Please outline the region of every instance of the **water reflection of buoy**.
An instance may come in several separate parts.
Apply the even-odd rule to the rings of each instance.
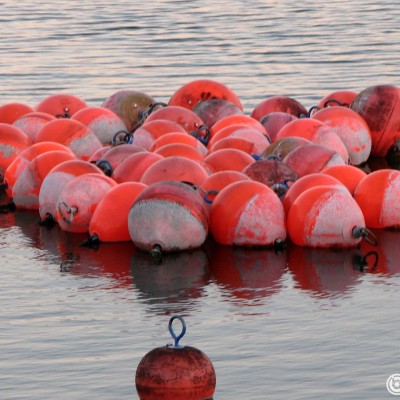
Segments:
[[[216,384],[216,377],[214,368],[210,360],[203,352],[196,348],[189,346],[180,346],[179,342],[186,332],[186,325],[184,319],[180,316],[175,316],[170,318],[169,325],[169,330],[175,342],[174,344],[156,348],[147,353],[141,360],[136,370],[135,379],[136,390],[139,396],[140,400],[207,400],[211,399],[214,393]],[[182,332],[177,336],[174,331],[172,326],[174,319],[179,319],[182,325]]]

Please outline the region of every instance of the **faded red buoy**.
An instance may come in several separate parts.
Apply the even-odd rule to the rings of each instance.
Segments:
[[[67,183],[61,192],[57,202],[57,212],[56,219],[63,231],[81,233],[88,232],[90,221],[95,210],[98,204],[108,191],[118,184],[112,179],[104,175],[96,173],[88,173],[76,177]]]
[[[219,99],[226,100],[234,104],[243,110],[240,100],[236,94],[226,85],[218,81],[207,79],[196,79],[185,84],[176,90],[171,97],[168,104],[171,105],[181,106],[191,110],[200,102],[204,102],[213,99]]]
[[[249,154],[244,151],[238,149],[232,148],[224,148],[226,149],[217,150],[208,154],[204,159],[201,164],[204,168],[209,174],[224,170],[228,170],[241,171],[246,167],[251,164],[255,162],[255,159]]]
[[[313,144],[310,140],[303,138],[293,136],[295,137],[290,137],[278,139],[273,142],[265,149],[261,155],[261,158],[265,158],[272,157],[278,158],[282,160],[293,150],[297,148],[306,144]]]
[[[400,171],[389,169],[382,169],[369,174],[362,179],[357,186],[354,192],[354,198],[360,207],[364,215],[367,228],[379,228],[400,227],[400,206],[399,202],[400,184]]]
[[[261,149],[257,145],[257,144],[250,140],[245,138],[239,137],[226,137],[214,143],[209,149],[209,153],[219,150],[228,148],[232,148],[240,150],[252,155],[259,155],[262,153]]]
[[[169,321],[169,330],[175,343],[153,349],[142,358],[136,370],[135,379],[136,390],[139,396],[140,400],[210,400],[215,392],[216,380],[216,376],[214,368],[210,360],[203,352],[196,348],[189,346],[180,346],[179,342],[186,332],[186,325],[182,316],[172,316]],[[182,325],[182,332],[177,336],[174,331],[172,326],[174,319],[179,319]]]
[[[74,95],[61,93],[59,94],[49,95],[36,105],[35,110],[40,112],[44,112],[52,115],[58,118],[69,118],[78,111],[88,106],[87,105],[86,102],[82,99]]]
[[[286,96],[274,96],[261,101],[253,110],[250,116],[259,121],[268,114],[274,112],[283,112],[291,114],[297,117],[299,117],[307,115],[307,110],[301,103],[294,99]]]
[[[298,118],[298,117],[289,113],[280,111],[275,111],[277,112],[272,112],[261,118],[260,122],[265,128],[268,133],[271,142],[273,142],[277,139],[277,135],[281,128],[288,123]]]
[[[1,106],[0,107],[0,123],[13,124],[17,119],[26,114],[30,113],[34,111],[30,106],[23,103],[15,102],[10,102],[12,103],[7,103]]]
[[[287,218],[287,228],[289,237],[292,242],[298,246],[313,247],[354,247],[364,238],[373,242],[376,240],[372,233],[366,227],[363,214],[357,203],[348,191],[334,186],[316,186],[305,191],[297,197],[290,208]]]
[[[277,195],[267,186],[259,182],[243,180],[229,184],[219,192],[212,203],[210,211],[210,231],[216,242],[224,245],[255,246],[271,246],[283,242],[286,238],[285,219],[283,206]]]
[[[351,90],[340,90],[332,92],[325,96],[318,102],[317,107],[320,109],[333,106],[350,107],[352,103],[357,95],[357,93]]]
[[[180,143],[172,143],[161,147],[155,150],[154,152],[166,158],[173,156],[179,156],[187,158],[199,163],[201,163],[205,156],[201,151],[194,147],[188,144]]]
[[[50,114],[42,112],[32,112],[23,115],[13,122],[13,126],[14,126],[20,129],[34,142],[36,142],[36,135],[45,124],[56,119],[57,118]]]
[[[363,178],[367,176],[367,173],[362,170],[361,169],[351,165],[333,165],[322,169],[321,173],[329,175],[337,179],[345,186],[346,186],[350,193],[353,195],[356,187]]]
[[[155,151],[159,148],[171,144],[184,144],[192,146],[198,150],[201,154],[206,155],[208,150],[205,145],[193,136],[188,134],[185,132],[172,132],[163,135],[156,139],[150,147],[149,150],[151,151]]]
[[[357,94],[350,108],[355,111],[363,117],[370,129],[372,141],[371,155],[384,157],[393,146],[399,149],[400,133],[400,88],[390,85],[378,85],[369,87]]]
[[[201,196],[192,186],[181,182],[164,180],[150,185],[139,194],[129,213],[128,220],[130,236],[136,247],[146,251],[150,251],[153,257],[159,259],[164,252],[178,251],[201,247],[208,235],[208,226],[209,212]]]

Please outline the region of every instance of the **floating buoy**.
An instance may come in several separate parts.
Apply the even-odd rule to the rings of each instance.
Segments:
[[[135,144],[149,150],[153,143],[160,137],[170,133],[174,133],[178,132],[187,134],[188,133],[181,125],[176,122],[165,119],[159,119],[157,120],[149,121],[145,121],[143,125],[134,132],[134,140],[133,138]]]
[[[205,101],[200,102],[192,109],[202,120],[209,129],[217,122],[221,119],[227,116],[232,115],[238,115],[243,114],[243,109],[229,101],[221,99],[213,99]]]
[[[363,90],[356,96],[350,108],[358,113],[366,122],[370,130],[372,141],[371,155],[384,157],[393,146],[399,149],[400,129],[400,88],[390,85],[376,85]]]
[[[90,157],[88,161],[88,162],[96,164],[95,163],[99,160],[100,160],[109,149],[111,149],[111,145],[104,145],[93,153]]]
[[[56,219],[62,230],[69,232],[83,233],[88,232],[90,221],[95,210],[98,204],[108,191],[118,184],[112,179],[102,174],[94,173],[88,173],[76,177],[67,183],[62,190],[59,196],[57,204],[57,212]]]
[[[214,151],[208,154],[204,159],[201,164],[203,167],[209,174],[225,170],[242,171],[246,167],[251,164],[255,162],[255,159],[249,154],[244,151],[238,149],[232,148],[226,148],[220,150]]]
[[[193,136],[183,132],[171,132],[173,133],[168,133],[161,136],[155,140],[148,150],[155,151],[159,148],[171,144],[184,144],[192,146],[198,150],[201,154],[205,156],[208,151],[205,145],[200,141]]]
[[[5,171],[18,155],[21,152],[30,146],[32,142],[26,134],[21,130],[13,126],[6,123],[0,123],[0,181],[2,181],[4,176]]]
[[[206,169],[199,163],[190,159],[180,156],[170,156],[172,157],[163,158],[149,166],[142,176],[141,182],[150,185],[150,184],[166,180],[172,180],[185,182],[189,182],[197,186],[201,187],[202,184],[209,175]]]
[[[384,169],[372,172],[363,178],[357,186],[354,192],[354,198],[364,215],[367,228],[387,228],[400,226],[400,206],[399,202],[400,184],[400,170]]]
[[[345,163],[341,155],[325,146],[316,144],[306,144],[296,148],[292,151],[284,158],[283,162],[290,166],[300,177],[312,173],[318,172],[327,167],[333,165],[345,164]]]
[[[74,95],[61,93],[48,96],[36,105],[35,111],[47,113],[52,115],[58,118],[69,118],[78,111],[88,106],[87,105],[86,102],[82,99]]]
[[[44,225],[48,224],[51,225],[57,218],[57,209],[58,199],[65,185],[73,179],[78,176],[89,173],[97,173],[102,175],[103,173],[98,167],[91,163],[79,159],[62,162],[51,169],[42,182],[39,193],[39,212],[41,219],[41,224]]]
[[[283,199],[282,204],[283,204],[286,216],[287,216],[292,205],[299,195],[308,189],[313,187],[320,186],[336,186],[345,189],[342,183],[336,178],[327,174],[321,173],[312,173],[302,177],[295,182],[293,184],[287,191]]]
[[[260,122],[265,128],[268,133],[271,142],[273,142],[277,139],[277,135],[281,128],[288,123],[299,118],[294,115],[289,113],[280,111],[275,111],[277,112],[272,112],[261,118]]]
[[[370,131],[368,126],[364,119],[357,113],[349,108],[337,106],[330,106],[332,107],[325,108],[313,114],[312,118],[321,121],[335,131],[346,147],[349,155],[349,163],[353,165],[359,165],[365,162],[370,157],[372,143]]]
[[[188,133],[196,132],[200,127],[204,125],[204,121],[194,112],[185,107],[169,105],[169,106],[158,109],[149,115],[146,120],[146,123],[157,120],[169,120],[178,124]]]
[[[257,144],[250,140],[245,138],[239,137],[230,137],[230,136],[217,141],[209,148],[209,153],[219,150],[228,148],[232,148],[240,150],[245,152],[251,155],[260,155],[262,152]]]
[[[151,252],[153,258],[160,259],[163,252],[186,250],[200,247],[204,242],[208,233],[208,226],[209,212],[201,196],[192,186],[181,182],[164,180],[150,185],[139,194],[129,213],[128,220],[129,230],[132,241],[139,249]],[[173,160],[170,158],[164,160]]]
[[[139,91],[131,90],[121,90],[111,95],[103,102],[102,107],[106,108],[112,111],[121,118],[129,132],[133,130],[142,123],[142,113],[155,103],[154,99],[148,95]]]
[[[15,102],[11,102],[0,106],[0,123],[13,124],[17,119],[26,114],[30,113],[34,111],[30,106],[23,103]]]
[[[86,107],[72,115],[71,119],[79,121],[90,129],[98,138],[102,144],[111,144],[116,133],[123,131],[127,132],[127,128],[125,124],[119,116],[109,109],[102,107]]]
[[[277,195],[268,187],[260,182],[243,180],[228,185],[219,192],[212,203],[210,211],[210,231],[216,242],[224,245],[253,246],[273,246],[278,243],[282,243],[286,238],[285,219],[283,206]]]
[[[299,117],[307,115],[307,110],[301,103],[294,99],[286,96],[274,96],[261,101],[253,110],[250,116],[259,121],[268,114],[274,112],[283,112],[291,114],[297,117]]]
[[[15,182],[12,188],[12,198],[17,208],[23,209],[38,210],[39,208],[39,192],[44,179],[51,170],[57,165],[63,162],[76,159],[76,156],[63,150],[54,150],[45,152],[32,159],[21,172]]]
[[[321,173],[329,175],[339,180],[349,191],[353,195],[356,187],[363,178],[367,176],[366,172],[354,166],[350,165],[333,165],[323,169]]]
[[[172,143],[167,145],[166,145],[159,148],[154,151],[155,153],[159,154],[165,158],[173,156],[179,156],[184,157],[190,159],[199,163],[203,160],[205,155],[194,147],[190,145],[182,143]]]
[[[142,358],[137,367],[135,377],[135,384],[140,400],[210,400],[215,392],[216,380],[215,370],[210,360],[203,352],[196,348],[189,346],[180,346],[179,342],[186,332],[186,325],[182,316],[174,316],[170,318],[168,328],[175,343],[153,349]],[[173,329],[173,321],[178,318],[182,325],[182,330],[180,334],[176,335]]]
[[[325,96],[318,102],[317,107],[320,109],[333,106],[350,107],[352,103],[357,95],[357,93],[351,90],[341,90],[337,91],[334,91]]]
[[[310,140],[304,138],[298,137],[288,137],[286,138],[278,139],[271,143],[261,154],[261,158],[269,158],[267,157],[277,158],[282,160],[293,150],[303,145],[308,144],[313,144]]]
[[[6,192],[9,197],[12,197],[12,189],[16,181],[21,173],[28,164],[32,160],[41,154],[50,151],[64,151],[70,154],[75,157],[73,152],[67,147],[59,143],[53,142],[43,142],[39,143],[36,143],[28,147],[24,150],[20,152],[16,158],[13,161],[7,168],[4,175],[4,182],[6,186]]]
[[[291,206],[287,218],[287,228],[289,237],[292,242],[298,246],[313,247],[354,247],[364,238],[371,241],[376,241],[371,232],[366,229],[363,213],[357,203],[348,191],[339,187],[331,186],[316,186],[305,191],[298,196]]]
[[[13,126],[14,126],[22,130],[32,141],[32,142],[36,142],[36,135],[45,124],[56,119],[57,118],[47,113],[41,112],[32,112],[23,115],[13,122]]]
[[[163,159],[163,156],[152,152],[142,151],[144,152],[138,152],[128,156],[125,160],[121,161],[112,173],[111,177],[118,183],[127,182],[140,182],[141,179],[145,171],[153,164],[157,161]]]
[[[99,242],[116,242],[131,241],[128,226],[128,215],[131,208],[137,197],[147,186],[141,183],[135,182],[127,182],[119,184],[108,191],[100,201],[93,213],[89,226],[89,236],[88,243]]]
[[[185,84],[175,91],[168,102],[169,105],[177,106],[181,106],[192,110],[199,102],[203,102],[214,99],[219,99],[226,100],[234,104],[243,110],[239,97],[227,86],[220,82],[208,79],[196,79]]]
[[[78,121],[65,118],[64,118],[51,121],[44,125],[39,131],[36,136],[36,142],[49,141],[54,141],[63,144],[71,149],[77,157],[87,161],[96,151],[102,147],[100,140],[93,133],[90,129]]]

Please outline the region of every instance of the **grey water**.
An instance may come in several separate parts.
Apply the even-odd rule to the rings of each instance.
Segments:
[[[143,356],[152,349],[172,342],[167,327],[171,315],[182,314],[188,329],[180,344],[198,347],[212,360],[218,378],[214,400],[250,399],[382,399],[391,397],[385,386],[390,375],[400,373],[399,322],[400,232],[376,231],[381,244],[373,254],[368,246],[340,251],[288,248],[283,251],[234,249],[208,245],[196,251],[166,257],[161,265],[153,265],[145,254],[136,251],[130,243],[102,244],[97,251],[78,246],[83,236],[37,227],[38,214],[19,211],[0,215],[0,398],[9,400],[70,399],[137,399],[134,380],[136,367]],[[224,82],[241,98],[246,114],[269,95],[287,95],[310,107],[332,90],[361,90],[375,84],[399,85],[400,45],[400,3],[386,0],[335,0],[328,2],[276,0],[251,1],[165,0],[151,2],[95,0],[66,1],[0,1],[0,105],[17,100],[33,107],[48,95],[62,92],[74,94],[96,107],[109,96],[122,89],[136,89],[165,102],[182,84],[204,77]]]

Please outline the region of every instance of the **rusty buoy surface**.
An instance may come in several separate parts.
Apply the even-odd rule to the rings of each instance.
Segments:
[[[175,316],[170,318],[169,325],[169,330],[175,341],[175,345],[168,345],[156,348],[147,353],[140,362],[137,368],[135,378],[136,389],[139,396],[140,400],[211,400],[214,393],[216,384],[216,377],[214,368],[210,360],[202,351],[190,346],[183,346],[179,345],[179,341],[184,335],[186,331],[186,325],[184,319],[180,316]],[[182,331],[177,337],[171,325],[175,319],[179,319],[182,324]]]

